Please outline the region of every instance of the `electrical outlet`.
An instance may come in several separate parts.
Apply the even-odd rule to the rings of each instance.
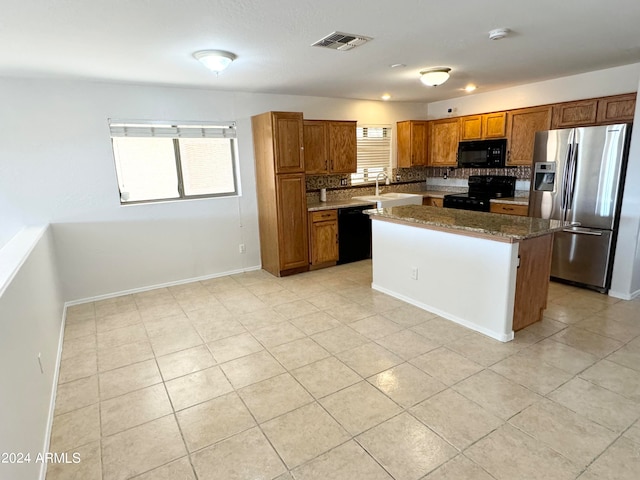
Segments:
[[[411,270],[411,277],[413,280],[417,280],[418,278],[418,267],[412,267]]]
[[[246,248],[245,244],[239,244],[239,253],[242,254],[246,253]]]
[[[340,178],[340,185],[343,186],[347,186],[347,180],[346,178],[342,178],[341,180]]]
[[[396,174],[395,180],[397,181],[395,182],[400,182],[401,179],[401,175],[400,174]]]

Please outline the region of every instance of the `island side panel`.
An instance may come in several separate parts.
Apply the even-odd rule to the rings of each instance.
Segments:
[[[519,250],[520,260],[517,276],[513,326],[513,330],[517,331],[542,319],[544,310],[547,305],[548,288],[551,269],[553,234],[550,234],[521,241]]]
[[[503,342],[514,339],[512,328],[517,269],[518,243],[508,243],[473,237],[415,226],[384,221],[372,217],[373,254],[373,279],[372,288],[388,294]],[[418,268],[417,280],[411,279],[412,268]]]

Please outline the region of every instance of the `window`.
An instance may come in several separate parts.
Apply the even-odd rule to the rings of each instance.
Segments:
[[[391,171],[391,126],[363,126],[356,129],[357,147],[357,172],[351,175],[351,181],[352,185],[375,182],[376,177],[380,172],[384,172],[390,175]]]
[[[235,169],[236,159],[236,133],[234,124],[221,125],[186,125],[166,123],[118,122],[110,120],[110,126],[121,204],[149,202],[167,200],[236,195],[238,189]]]

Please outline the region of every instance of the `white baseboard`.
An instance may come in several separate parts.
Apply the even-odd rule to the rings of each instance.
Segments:
[[[514,336],[513,330],[510,334],[504,334],[481,327],[465,320],[430,306],[417,301],[408,297],[389,290],[372,283],[371,285],[372,289],[386,294],[410,304],[422,309],[438,315],[439,316],[465,327],[483,334],[489,337],[502,342],[507,342],[513,340]]]
[[[629,294],[627,293],[618,292],[610,290],[609,289],[608,295],[617,298],[624,300],[632,300],[640,297],[640,290],[636,290],[636,291]]]
[[[49,452],[51,435],[54,416],[58,382],[60,369],[66,319],[67,304],[65,304],[63,308],[57,355],[55,365],[49,411],[47,422],[47,425],[42,453],[45,454]],[[39,477],[40,480],[45,480],[47,471],[48,462],[42,462]]]
[[[196,277],[158,284],[131,289],[75,300],[69,301],[65,303],[65,307],[103,300],[131,294],[139,293],[159,288],[163,288],[173,286],[216,278],[225,276],[253,271],[262,269],[261,265],[260,265],[250,267]]]

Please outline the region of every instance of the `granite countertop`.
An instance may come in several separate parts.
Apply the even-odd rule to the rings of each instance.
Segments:
[[[348,199],[344,199],[340,200],[335,200],[324,202],[307,202],[307,209],[309,212],[333,209],[345,208],[363,206],[374,206],[375,204],[371,202]]]
[[[454,209],[413,205],[379,209],[372,209],[365,211],[374,219],[397,221],[427,228],[433,228],[441,230],[450,230],[454,233],[469,234],[495,238],[501,241],[512,242],[549,234],[562,229],[564,224],[557,220],[549,220],[536,218]]]

